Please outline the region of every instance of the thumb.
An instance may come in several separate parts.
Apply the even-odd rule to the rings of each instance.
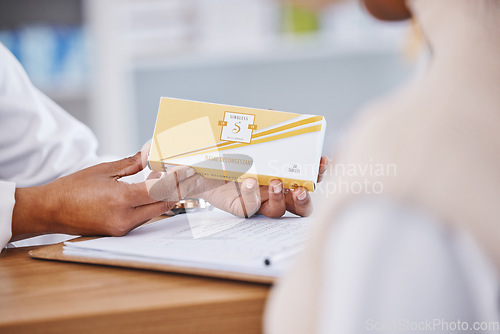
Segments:
[[[141,150],[141,158],[142,168],[144,168],[147,166],[147,162],[148,154],[151,148],[151,140],[150,140],[144,144]]]
[[[137,152],[134,156],[129,157],[113,162],[107,163],[108,171],[113,177],[120,178],[126,176],[133,175],[139,172],[143,169],[142,165],[141,152]]]

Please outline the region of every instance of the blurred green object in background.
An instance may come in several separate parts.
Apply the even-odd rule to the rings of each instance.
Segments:
[[[320,21],[318,12],[300,5],[288,4],[284,4],[282,7],[282,29],[283,33],[296,35],[316,33],[319,29]]]

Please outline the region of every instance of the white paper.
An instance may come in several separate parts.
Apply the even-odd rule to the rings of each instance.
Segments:
[[[225,270],[243,273],[250,273],[271,276],[280,276],[303,246],[310,226],[310,219],[297,217],[284,217],[275,219],[259,216],[248,219],[239,218],[219,210],[206,211],[179,215],[139,227],[122,237],[109,237],[79,242],[65,242],[64,254],[100,258],[129,260],[210,269]],[[266,259],[272,263],[265,265]]]

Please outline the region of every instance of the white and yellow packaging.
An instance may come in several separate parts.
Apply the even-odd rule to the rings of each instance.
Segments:
[[[268,185],[272,179],[281,179],[284,187],[291,189],[301,186],[310,191],[314,190],[316,185],[326,123],[323,116],[308,115],[209,103],[169,98],[161,98],[157,119],[148,160],[151,170],[165,171],[174,166],[185,165],[192,167],[204,177],[239,182],[250,176],[256,178],[260,185]]]

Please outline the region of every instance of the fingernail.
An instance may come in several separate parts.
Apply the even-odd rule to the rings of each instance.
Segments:
[[[195,174],[195,170],[193,168],[189,168],[186,172],[186,177],[188,178],[194,175]]]
[[[249,189],[255,188],[254,187],[256,183],[257,182],[253,179],[247,179],[246,182],[246,187]]]
[[[299,200],[303,200],[305,199],[307,195],[307,191],[304,190],[303,192],[297,195],[297,199]]]
[[[275,194],[281,193],[282,189],[282,185],[281,182],[273,186],[273,190]]]

